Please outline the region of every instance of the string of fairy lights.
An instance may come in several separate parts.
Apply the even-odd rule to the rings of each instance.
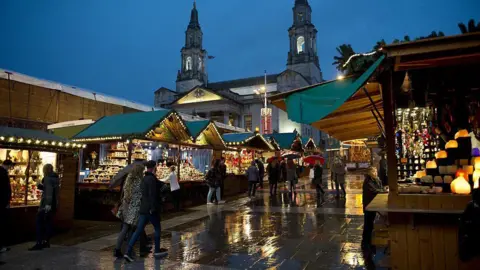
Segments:
[[[43,146],[54,146],[68,148],[85,148],[86,146],[85,144],[77,143],[64,142],[60,141],[55,141],[41,140],[33,138],[27,138],[10,136],[4,137],[6,136],[0,136],[0,142],[3,142],[13,144],[15,143],[20,144],[34,145]]]

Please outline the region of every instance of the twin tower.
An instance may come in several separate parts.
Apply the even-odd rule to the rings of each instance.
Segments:
[[[317,83],[322,81],[322,79],[317,52],[317,31],[315,27],[312,23],[312,9],[307,0],[295,0],[293,11],[293,25],[288,29],[290,45],[287,60],[287,69],[295,71],[303,75],[312,84]],[[209,58],[207,52],[203,47],[203,33],[199,21],[199,14],[194,1],[189,23],[185,35],[185,44],[181,51],[181,68],[178,72],[176,84],[176,89],[177,93],[185,92],[199,85],[205,85],[208,81],[208,77],[205,65],[205,61]]]

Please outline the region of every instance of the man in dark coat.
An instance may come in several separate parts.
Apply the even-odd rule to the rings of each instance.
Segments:
[[[140,215],[138,221],[137,228],[128,245],[127,251],[124,256],[127,261],[131,262],[133,261],[132,254],[133,246],[140,236],[148,222],[152,224],[155,230],[154,238],[155,246],[154,256],[159,257],[167,255],[168,250],[160,248],[160,235],[161,231],[160,220],[161,198],[161,192],[169,188],[164,183],[158,180],[155,174],[156,168],[156,161],[149,161],[145,164],[147,171],[141,184],[142,195],[140,207]]]
[[[12,168],[15,164],[10,160],[5,160],[0,167],[0,254],[9,250],[6,246],[5,234],[9,231],[7,229],[9,209],[10,208],[11,192],[10,178],[8,172],[8,170]]]
[[[258,159],[255,161],[258,168],[260,177],[259,182],[260,189],[261,188],[263,188],[263,181],[265,174],[265,168],[263,162]]]
[[[276,195],[278,182],[280,181],[281,175],[281,168],[276,159],[274,159],[271,163],[267,165],[267,168],[268,178],[270,186],[270,194],[271,196]]]

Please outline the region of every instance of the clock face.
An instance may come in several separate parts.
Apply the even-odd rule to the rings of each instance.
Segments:
[[[197,89],[196,91],[195,89],[194,95],[196,98],[200,98],[204,96],[205,94],[205,92],[201,89]]]

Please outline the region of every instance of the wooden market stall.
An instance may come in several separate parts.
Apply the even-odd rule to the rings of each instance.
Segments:
[[[41,183],[43,176],[43,166],[47,164],[53,165],[55,172],[59,173],[61,184],[59,198],[59,207],[55,215],[54,224],[57,230],[66,230],[72,227],[75,189],[75,184],[78,172],[78,165],[77,152],[85,145],[75,143],[54,135],[41,131],[0,126],[0,163],[7,159],[14,161],[15,165],[9,173],[12,191],[12,195],[8,233],[5,234],[8,243],[14,244],[33,239],[35,234],[35,220],[41,198],[42,191],[37,188],[37,184]]]
[[[248,186],[248,182],[245,176],[246,171],[252,162],[261,156],[263,152],[270,152],[275,151],[275,147],[263,136],[259,132],[253,133],[233,133],[225,134],[222,136],[228,148],[220,153],[225,158],[225,162],[227,167],[227,178],[229,182],[236,185],[243,190],[247,192]],[[226,191],[227,187],[225,187]]]
[[[382,49],[388,57],[384,70],[378,79],[383,89],[388,170],[389,194],[377,196],[367,210],[388,212],[390,224],[388,229],[391,252],[391,265],[393,269],[478,269],[478,259],[468,262],[460,262],[459,257],[458,242],[459,216],[464,210],[471,197],[470,193],[474,179],[475,160],[472,156],[478,155],[479,126],[480,120],[480,78],[477,73],[480,68],[480,32],[462,35],[429,39],[387,46]]]
[[[107,213],[120,198],[119,187],[112,189],[108,187],[112,177],[123,168],[135,160],[143,160],[152,159],[159,162],[157,169],[157,178],[164,179],[169,173],[169,166],[176,165],[184,206],[203,202],[208,189],[205,184],[204,179],[205,165],[196,168],[192,159],[195,153],[205,156],[206,164],[210,163],[212,149],[225,149],[225,144],[214,124],[209,121],[184,121],[175,111],[167,110],[157,110],[157,111],[133,113],[104,117],[74,136],[73,140],[84,143],[88,143],[83,154],[82,174],[77,185],[76,208],[76,217],[87,219],[107,219],[114,218]],[[167,200],[166,211],[170,207]],[[201,152],[193,150],[206,150]]]

